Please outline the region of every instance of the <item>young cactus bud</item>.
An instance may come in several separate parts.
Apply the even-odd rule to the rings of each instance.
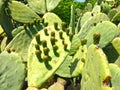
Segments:
[[[67,48],[68,44],[64,43],[64,50],[67,51]]]
[[[54,26],[55,30],[59,30],[58,27],[58,23],[56,22],[54,22]]]
[[[35,46],[36,50],[40,50],[40,48],[38,44],[35,44]]]
[[[65,22],[62,22],[62,30],[65,31],[66,31],[67,25]]]
[[[81,45],[85,45],[87,43],[87,39],[81,39]]]
[[[94,43],[93,41],[94,44],[99,44],[100,38],[100,34],[101,33],[97,32],[93,34],[93,39]]]
[[[49,48],[45,47],[43,49],[45,55],[48,55],[49,51]]]
[[[46,40],[42,40],[42,43],[43,47],[47,47],[47,41]]]
[[[55,32],[53,30],[51,33],[51,36],[55,37]]]
[[[69,35],[70,29],[68,27],[66,30],[66,34]]]
[[[70,31],[69,36],[70,41],[72,41],[73,35],[72,31],[71,33]]]
[[[46,55],[44,56],[43,56],[42,60],[43,58],[43,62],[44,62],[48,61],[49,57]]]
[[[42,52],[40,50],[36,50],[35,53],[39,61],[42,62],[41,55]]]
[[[63,39],[63,32],[61,31],[60,30],[59,35],[60,39]]]
[[[38,44],[41,44],[40,38],[40,34],[37,34],[35,35],[36,41]]]
[[[50,39],[52,45],[55,45],[55,41],[56,41],[55,37],[52,36]]]
[[[49,35],[48,32],[47,28],[44,28],[44,31],[45,35]]]

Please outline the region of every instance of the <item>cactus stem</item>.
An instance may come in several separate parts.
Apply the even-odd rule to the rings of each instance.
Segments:
[[[39,50],[36,50],[35,53],[37,57],[40,62],[42,61],[41,57],[41,53],[43,53]]]
[[[72,31],[71,33],[70,31],[69,36],[70,41],[72,41],[73,35]]]
[[[40,48],[38,44],[35,44],[35,46],[36,50],[40,50]]]
[[[63,32],[61,31],[60,30],[59,35],[60,39],[64,39],[63,36]]]
[[[58,27],[58,23],[56,22],[54,22],[54,26],[55,30],[59,30]]]
[[[87,43],[87,39],[81,39],[81,45],[85,45]]]
[[[49,48],[45,47],[43,49],[45,55],[48,55],[49,51]]]
[[[49,36],[47,35],[49,35],[48,32],[47,28],[44,28],[44,31],[45,35]]]
[[[100,34],[101,33],[97,32],[95,34],[94,32],[93,39],[94,43],[93,41],[94,44],[99,44],[100,38]]]
[[[40,38],[40,34],[37,34],[35,35],[36,41],[38,44],[41,44]]]
[[[42,40],[42,43],[43,47],[47,47],[47,41],[46,40]]]

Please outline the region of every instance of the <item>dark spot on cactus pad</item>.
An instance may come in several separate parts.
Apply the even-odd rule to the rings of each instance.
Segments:
[[[44,28],[44,31],[45,35],[49,36],[47,35],[49,35],[48,32],[47,28]]]
[[[103,82],[103,86],[109,86],[110,84],[110,82],[111,76],[107,76]]]
[[[99,44],[100,39],[100,35],[101,36],[99,32],[95,32],[93,35],[94,44]]]
[[[40,34],[37,34],[35,35],[36,41],[38,44],[41,44],[40,38]]]
[[[13,52],[15,52],[15,49],[13,48],[10,50]]]
[[[91,12],[91,16],[94,16],[93,12],[92,14]]]
[[[83,58],[81,58],[81,61],[85,63],[85,59]]]
[[[64,50],[67,51],[68,51],[67,46],[69,45],[65,43],[64,44]]]

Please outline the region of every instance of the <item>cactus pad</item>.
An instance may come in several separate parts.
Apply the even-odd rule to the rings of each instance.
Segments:
[[[111,76],[108,63],[107,60],[107,59],[101,48],[98,47],[100,46],[94,45],[93,44],[89,46],[87,54],[87,59],[86,57],[84,68],[82,74],[81,89],[82,90],[103,90],[105,89],[101,89],[105,86],[104,85],[106,86],[104,87],[108,86],[109,81],[111,77]]]
[[[44,30],[39,31],[35,37],[32,41],[30,46],[29,49],[28,66],[27,64],[28,68],[28,85],[31,86],[37,87],[41,87],[41,86],[47,79],[51,77],[60,65],[61,65],[69,51],[71,43],[72,36],[64,31],[60,29],[55,30],[54,26],[49,26],[43,29]]]
[[[22,86],[23,86],[26,73],[25,66],[22,62],[20,57],[15,53],[11,52],[12,53],[2,52],[0,55],[0,69],[1,67],[0,72],[0,90],[22,90]]]

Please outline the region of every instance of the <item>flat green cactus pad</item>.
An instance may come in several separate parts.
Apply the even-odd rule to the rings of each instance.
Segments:
[[[49,26],[40,31],[38,33],[32,41],[30,46],[29,48],[28,65],[27,63],[28,69],[28,86],[38,87],[42,87],[41,86],[47,79],[51,77],[57,69],[62,63],[67,55],[69,51],[71,43],[71,37],[72,39],[71,35],[73,35],[60,29],[55,30],[54,26]]]
[[[114,38],[116,35],[118,30],[117,26],[109,21],[104,21],[98,24],[93,28],[90,30],[86,37],[87,41],[87,44],[88,46],[93,43],[93,38],[92,37],[95,32],[101,33],[100,34],[101,36],[99,44],[100,44],[100,47],[104,47],[110,43]]]
[[[10,50],[14,49],[16,53],[17,53],[22,57],[23,61],[27,61],[28,55],[28,48],[34,36],[34,34],[35,34],[44,27],[40,24],[35,25],[35,24],[32,26],[33,25],[24,27],[19,27],[13,30],[16,30],[14,31],[13,32],[14,37],[13,40],[6,46],[5,50],[10,49]]]
[[[43,17],[44,19],[44,23],[48,23],[48,25],[54,25],[54,23],[58,23],[59,29],[61,27],[62,21],[56,14],[48,12],[49,13],[45,13]]]
[[[120,56],[120,37],[115,38],[112,42],[112,44],[116,50],[119,54]]]
[[[79,76],[82,72],[85,60],[86,59],[87,47],[86,45],[83,46],[81,45],[73,57],[69,56],[67,56],[67,57],[60,67],[58,69],[56,72],[56,74],[62,77],[66,77],[69,78]]]
[[[113,64],[109,64],[110,69],[112,76],[111,80],[112,86],[114,90],[120,90],[120,69],[117,65]]]
[[[11,52],[12,53],[2,52],[0,55],[0,90],[22,90],[22,87],[24,83],[24,81],[26,74],[25,66],[22,62],[21,58],[15,53]]]
[[[17,1],[13,1],[8,3],[10,5],[8,7],[10,11],[9,13],[13,19],[17,21],[17,22],[26,23],[32,22],[34,19],[40,18],[35,12],[28,7],[22,3]]]
[[[101,48],[98,47],[100,46],[94,45],[93,44],[89,46],[87,53],[87,59],[86,57],[84,68],[82,74],[81,89],[82,90],[103,90],[105,89],[101,89],[104,87],[105,84],[105,87],[107,86],[111,77],[111,76],[108,63],[107,59]]]

